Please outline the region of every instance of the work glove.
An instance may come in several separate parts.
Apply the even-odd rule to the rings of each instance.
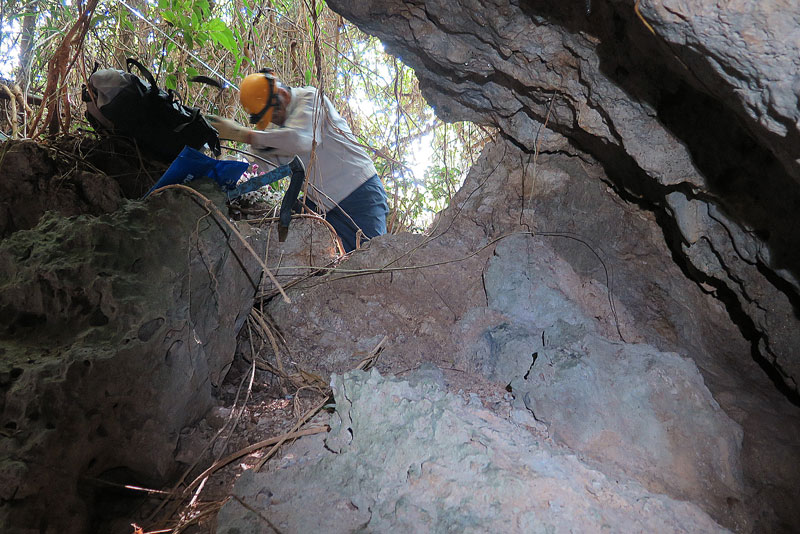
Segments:
[[[243,143],[247,143],[249,140],[249,129],[240,125],[240,124],[233,120],[214,115],[207,115],[206,118],[211,125],[213,127],[217,130],[220,139],[224,139]]]

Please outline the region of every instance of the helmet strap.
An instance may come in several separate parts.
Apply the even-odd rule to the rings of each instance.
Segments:
[[[278,106],[280,102],[277,95],[276,87],[276,81],[274,75],[273,76],[274,69],[270,68],[265,68],[258,71],[263,74],[268,81],[270,94],[263,109],[257,113],[250,115],[249,120],[251,124],[258,124],[267,112],[270,109]]]

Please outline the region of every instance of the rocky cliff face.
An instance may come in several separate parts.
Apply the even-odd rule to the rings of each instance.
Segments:
[[[267,309],[286,340],[294,364],[325,376],[349,370],[385,335],[389,338],[379,367],[383,373],[403,374],[431,362],[444,371],[444,383],[452,391],[480,392],[482,376],[511,394],[511,417],[518,419],[517,433],[533,425],[594,469],[644,485],[649,491],[698,504],[719,523],[738,532],[790,531],[799,519],[790,495],[798,480],[796,443],[800,437],[800,411],[780,392],[751,356],[751,347],[717,297],[689,278],[674,261],[656,216],[620,199],[597,162],[561,150],[539,156],[533,181],[533,157],[508,140],[487,147],[452,203],[426,236],[396,235],[373,240],[367,249],[352,256],[338,271],[303,282],[291,290],[292,305],[274,300]],[[547,221],[549,229],[531,232],[532,218]],[[380,431],[392,435],[391,421]],[[441,497],[431,485],[431,500]]]
[[[416,69],[426,95],[443,118],[471,120],[500,128],[451,203],[425,235],[399,234],[375,239],[336,268],[292,284],[287,301],[265,298],[260,306],[280,334],[286,364],[331,379],[337,403],[329,437],[299,440],[266,474],[246,473],[218,518],[221,532],[263,532],[267,523],[285,531],[442,531],[679,530],[697,532],[796,532],[800,527],[796,498],[800,469],[798,233],[793,218],[800,203],[798,155],[797,14],[781,2],[621,1],[598,2],[330,1],[333,5]],[[2,438],[2,515],[20,531],[79,532],[93,502],[85,480],[134,476],[158,479],[171,470],[176,431],[201,415],[234,353],[233,335],[250,305],[258,270],[203,207],[171,194],[141,206],[95,192],[107,179],[84,171],[59,188],[47,183],[49,159],[18,179],[58,200],[69,219],[6,208],[0,259]],[[318,255],[304,245],[270,256],[288,277],[330,257],[330,236],[313,236]],[[347,373],[385,336],[378,374]],[[41,493],[50,481],[66,498]],[[259,254],[265,237],[252,233]],[[44,509],[57,519],[43,525]]]
[[[177,474],[176,450],[182,429],[200,420],[215,403],[213,399],[233,360],[237,335],[250,310],[261,281],[261,267],[252,250],[274,267],[281,261],[307,265],[328,259],[333,249],[328,230],[304,220],[296,221],[285,245],[272,236],[272,255],[265,256],[269,236],[262,230],[244,225],[238,228],[252,248],[247,250],[229,222],[222,192],[212,183],[198,184],[207,197],[174,190],[138,199],[154,180],[111,153],[105,166],[97,157],[103,157],[102,146],[95,146],[86,154],[73,147],[65,151],[64,141],[47,147],[30,142],[9,141],[2,146],[2,188],[8,193],[0,209],[6,223],[0,230],[0,278],[0,529],[4,532],[97,532],[96,516],[114,513],[114,483],[166,486]],[[75,167],[63,175],[59,169]]]
[[[796,461],[800,416],[797,406],[798,346],[798,238],[792,218],[798,205],[796,123],[789,69],[797,60],[794,26],[770,22],[781,6],[766,3],[707,8],[700,2],[647,3],[425,2],[384,1],[352,3],[333,1],[334,7],[415,68],[425,94],[442,117],[498,126],[502,134],[473,168],[464,186],[425,239],[399,236],[372,241],[367,251],[350,259],[344,272],[310,283],[293,293],[294,306],[274,302],[270,310],[302,365],[324,372],[342,372],[354,366],[352,355],[389,335],[387,370],[401,373],[427,360],[455,373],[474,372],[508,384],[516,405],[549,426],[550,436],[608,472],[618,469],[655,491],[698,503],[720,523],[736,531],[792,531],[800,522],[790,495],[800,479]],[[783,35],[775,48],[762,39],[767,35]],[[691,359],[703,375],[697,376],[679,357]],[[732,421],[706,410],[718,405]]]
[[[604,166],[606,180],[626,202],[636,203],[656,217],[677,263],[695,280],[723,301],[768,372],[796,399],[800,373],[798,309],[800,302],[800,241],[793,218],[800,205],[800,156],[797,70],[800,64],[799,15],[781,1],[711,4],[702,1],[522,2],[435,1],[422,3],[387,0],[353,3],[333,0],[333,7],[387,44],[388,49],[415,68],[425,94],[441,116],[455,120],[470,120],[499,127],[504,137],[530,154],[541,152],[580,150]],[[540,217],[530,221],[534,230],[554,229],[553,221]],[[564,140],[541,127],[544,122]]]
[[[183,197],[167,194],[144,203],[119,200],[123,205],[112,214],[66,219],[50,212],[32,230],[17,231],[0,244],[0,314],[4,320],[0,338],[0,412],[4,426],[0,446],[2,472],[0,518],[7,532],[87,532],[94,529],[91,518],[102,510],[102,496],[110,490],[96,480],[111,482],[162,483],[176,474],[174,452],[181,428],[203,416],[213,403],[213,395],[232,360],[236,334],[246,318],[258,280],[257,265],[240,244],[228,242],[229,229],[217,224],[204,208]]]

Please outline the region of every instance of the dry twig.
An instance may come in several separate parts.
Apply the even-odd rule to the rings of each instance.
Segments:
[[[359,370],[368,370],[374,365],[380,353],[383,349],[388,338],[386,335],[383,338],[370,353],[370,354],[361,361],[355,368]],[[329,393],[323,401],[316,405],[298,420],[291,432],[296,432],[306,422],[323,408],[332,399]],[[256,471],[260,470],[267,461],[277,452],[278,448],[291,438],[286,437],[275,444],[259,462],[255,467]]]

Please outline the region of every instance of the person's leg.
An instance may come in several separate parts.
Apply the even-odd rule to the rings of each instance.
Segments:
[[[304,201],[302,197],[295,202],[293,209],[293,213],[304,213],[303,204],[308,209],[320,216],[325,218],[333,228],[342,242],[345,252],[349,252],[355,248],[354,236],[356,231],[351,230],[352,224],[344,220],[340,210],[333,212],[329,211],[327,214],[321,213],[322,210],[310,199],[306,197]]]
[[[337,232],[342,240],[346,253],[356,248],[356,230],[361,229],[367,239],[386,233],[386,220],[389,210],[385,191],[381,180],[375,175],[340,202],[338,207],[327,212],[326,218]]]

